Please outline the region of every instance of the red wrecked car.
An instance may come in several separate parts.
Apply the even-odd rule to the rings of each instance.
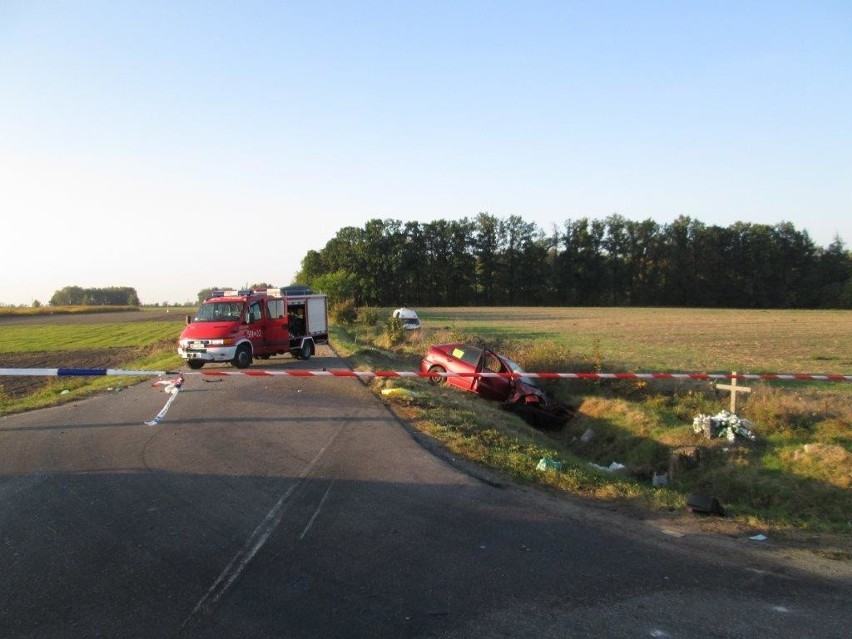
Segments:
[[[491,350],[460,343],[431,345],[420,363],[421,373],[429,374],[429,381],[435,384],[448,384],[479,395],[484,398],[501,402],[502,406],[517,413],[533,426],[543,429],[559,429],[576,413],[571,407],[551,397],[528,376],[523,375],[524,371],[516,362]],[[506,376],[480,376],[481,373],[498,373]]]

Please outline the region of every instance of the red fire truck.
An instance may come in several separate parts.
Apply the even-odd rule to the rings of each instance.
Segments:
[[[207,362],[228,362],[240,369],[250,366],[254,358],[267,359],[271,356],[289,353],[296,359],[308,359],[314,354],[316,345],[328,343],[327,297],[322,294],[313,294],[309,287],[293,287],[280,289],[225,291],[214,291],[211,297],[203,302],[194,315],[187,315],[187,324],[179,338],[178,352],[191,369],[200,369]]]

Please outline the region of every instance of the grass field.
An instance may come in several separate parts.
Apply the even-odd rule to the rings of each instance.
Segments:
[[[4,326],[0,334],[0,354],[11,353],[69,351],[83,351],[127,347],[136,347],[154,344],[165,339],[176,340],[183,323],[168,324],[160,321],[148,322],[114,322],[102,324],[60,324],[39,326],[38,331],[27,325]]]
[[[417,310],[426,326],[472,333],[498,343],[517,339],[547,340],[566,348],[569,358],[563,365],[575,365],[597,361],[613,371],[654,372],[786,372],[809,373],[830,372],[845,374],[852,372],[852,311],[779,311],[712,309],[560,308],[483,308],[425,309]]]

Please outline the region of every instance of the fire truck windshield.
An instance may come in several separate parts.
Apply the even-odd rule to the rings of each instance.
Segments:
[[[241,317],[242,305],[238,303],[216,302],[202,304],[193,321],[239,321]]]

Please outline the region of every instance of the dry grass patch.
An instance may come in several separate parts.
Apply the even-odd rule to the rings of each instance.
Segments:
[[[810,443],[791,450],[784,450],[780,456],[784,469],[798,476],[823,482],[841,489],[849,489],[852,484],[852,454],[842,446],[830,444]]]

